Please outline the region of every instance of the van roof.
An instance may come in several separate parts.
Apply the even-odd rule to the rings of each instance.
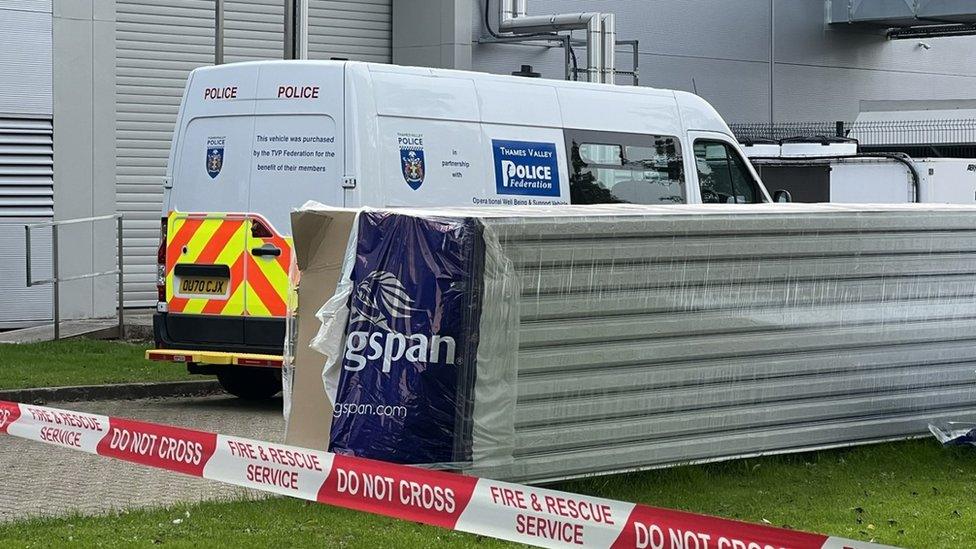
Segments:
[[[534,78],[465,70],[410,66],[380,63],[340,60],[257,60],[194,68],[193,73],[225,70],[229,67],[254,66],[254,67],[290,65],[296,67],[326,67],[345,66],[349,68],[362,68],[370,72],[376,72],[475,79],[480,80],[492,80],[562,87],[587,88],[606,91],[611,85],[584,81],[572,81],[543,78]],[[616,91],[643,94],[658,94],[672,91],[645,86],[611,86]]]
[[[388,80],[383,76],[398,75],[457,79],[472,82],[479,88],[493,88],[511,85],[527,90],[527,86],[538,86],[554,90],[558,96],[551,97],[557,103],[568,102],[555,108],[562,113],[561,117],[566,127],[588,128],[647,134],[651,127],[662,126],[674,129],[675,123],[687,130],[716,131],[732,137],[732,132],[722,118],[708,102],[696,95],[687,92],[640,86],[621,86],[599,83],[523,77],[460,70],[336,60],[263,60],[204,67],[193,70],[191,83],[194,75],[253,68],[258,71],[263,67],[273,67],[280,70],[282,66],[292,67],[297,71],[341,67],[372,80]],[[622,99],[627,96],[629,106],[610,103],[608,109],[572,109],[571,104],[577,101],[594,103],[604,100],[600,94],[611,93]],[[649,106],[637,97],[665,100],[678,107],[669,114],[661,111],[662,105],[653,113],[642,107]],[[665,116],[673,121],[651,123],[648,117]],[[500,101],[495,100],[496,106],[501,108]],[[511,97],[518,97],[518,93],[513,93]],[[530,117],[536,116],[529,110]]]

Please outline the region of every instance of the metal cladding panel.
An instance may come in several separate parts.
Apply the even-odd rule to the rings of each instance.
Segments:
[[[266,59],[281,59],[283,55],[283,40],[284,2],[277,0],[227,0],[225,6],[225,31],[224,35],[225,59],[227,63],[242,61]]]
[[[310,0],[308,14],[309,19],[308,54],[310,59],[329,59],[333,57],[346,58],[354,60],[387,63],[392,60],[392,0],[337,1],[333,0]]]
[[[126,264],[125,301],[128,306],[153,305],[156,299],[155,267],[163,193],[162,184],[181,97],[190,70],[214,63],[214,0],[117,0],[117,201],[120,212],[125,213],[124,230]],[[309,53],[311,58],[347,57],[360,60],[389,62],[390,57],[391,0],[364,2],[344,2],[311,0],[309,11]],[[233,62],[262,59],[281,59],[283,52],[283,3],[279,0],[227,0],[225,7],[225,62]]]
[[[976,64],[972,63],[972,37],[940,37],[929,51],[918,46],[918,40],[886,40],[878,29],[847,29],[847,24],[827,25],[825,19],[826,0],[739,1],[703,0],[688,2],[661,0],[598,2],[583,0],[532,0],[529,4],[529,15],[596,10],[616,13],[618,38],[639,40],[640,85],[695,92],[713,104],[726,120],[747,122],[799,120],[853,120],[858,114],[860,97],[896,100],[916,98],[923,88],[927,99],[972,97],[976,89]],[[530,64],[546,78],[564,78],[564,53],[561,48],[480,42],[487,37],[481,6],[471,10],[472,47],[471,60],[473,69],[507,75],[523,64]],[[919,2],[919,9],[935,13],[938,5],[973,7],[972,0],[928,0]],[[631,69],[631,49],[622,46],[617,49],[617,69]],[[915,0],[876,0],[886,6],[913,5]],[[835,0],[829,5],[846,13],[849,0]],[[618,74],[617,84],[628,85],[632,79]],[[771,44],[774,55],[774,74],[770,73]],[[585,49],[578,47],[577,54],[582,57]]]
[[[0,59],[0,113],[51,114],[53,93],[53,55],[51,2],[36,2],[0,2],[0,50],[3,54]]]
[[[124,214],[125,294],[126,306],[154,305],[156,299],[155,276],[156,250],[158,245],[162,197],[162,185],[174,127],[181,98],[188,74],[192,69],[213,63],[213,0],[118,0],[117,5],[117,134],[117,200],[119,211]]]
[[[495,234],[520,286],[518,376],[513,461],[504,465],[476,466],[471,472],[511,480],[538,481],[707,460],[853,444],[924,434],[928,422],[939,419],[976,420],[976,380],[972,350],[976,345],[976,208],[790,207],[744,210],[674,207],[646,209],[641,214],[575,213],[485,216],[486,234]]]
[[[52,13],[52,0],[0,0],[0,9],[14,9],[22,11],[34,11],[48,13]]]
[[[29,289],[26,285],[26,259],[25,224],[49,221],[46,217],[24,217],[22,218],[0,218],[0,249],[2,253],[0,264],[0,328],[13,328],[27,326],[52,319],[52,285],[33,286]],[[31,231],[32,240],[31,249],[32,275],[34,279],[43,279],[51,277],[51,232],[49,228],[39,228]]]

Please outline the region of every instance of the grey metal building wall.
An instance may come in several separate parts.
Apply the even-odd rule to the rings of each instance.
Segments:
[[[163,177],[180,99],[187,76],[193,68],[213,64],[213,0],[117,0],[118,177],[117,196],[119,211],[125,213],[126,299],[127,305],[151,305],[155,303],[155,259],[158,242]],[[309,57],[315,59],[337,57],[380,62],[390,62],[391,0],[347,1],[309,0]],[[225,16],[225,62],[282,58],[283,1],[279,0],[227,0]]]
[[[50,220],[54,215],[54,172],[53,139],[52,0],[0,0],[0,132],[0,327],[15,327],[51,318],[51,292],[49,287],[26,288],[24,224]],[[50,276],[50,238],[38,238],[35,243],[35,275],[39,277]]]
[[[528,0],[529,15],[558,12],[603,11],[616,13],[618,38],[640,40],[641,85],[696,91],[712,103],[728,121],[759,122],[804,120],[854,120],[860,99],[955,99],[976,96],[976,65],[971,62],[976,49],[976,37],[925,39],[930,49],[919,46],[919,40],[887,41],[883,35],[826,28],[824,0],[639,0]],[[473,35],[472,67],[477,70],[507,74],[523,63],[531,63],[547,77],[562,77],[562,51],[529,46],[476,44],[484,32],[483,16],[484,0],[469,0]],[[618,51],[618,66],[629,70],[629,56],[624,48]],[[493,18],[498,0],[489,0]]]

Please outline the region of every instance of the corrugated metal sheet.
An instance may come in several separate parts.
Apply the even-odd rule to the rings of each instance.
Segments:
[[[52,18],[49,0],[45,2],[0,2],[0,53],[0,83],[0,113],[35,114],[52,114],[53,79],[52,60],[53,55],[52,36]]]
[[[118,173],[117,200],[120,211],[125,214],[126,305],[150,305],[155,303],[155,260],[162,196],[162,182],[180,99],[187,76],[193,68],[211,64],[213,60],[213,0],[117,0],[117,80],[118,126],[117,133]],[[390,61],[390,41],[391,0],[374,0],[366,2],[346,2],[310,0],[309,54],[313,58],[346,57],[359,60]],[[279,59],[282,55],[283,2],[279,0],[227,0],[225,15],[225,61],[232,62],[259,59]]]
[[[386,63],[392,62],[392,0],[365,0],[357,1],[309,0],[309,59],[328,59],[332,57],[348,58],[353,60]]]
[[[48,285],[26,288],[25,224],[46,220],[41,218],[26,218],[18,219],[2,218],[0,222],[0,247],[3,259],[0,263],[0,328],[15,328],[28,326],[52,319],[52,287]],[[32,275],[34,279],[50,278],[51,274],[51,234],[49,228],[39,228],[32,231]]]
[[[927,422],[940,418],[976,420],[976,358],[976,209],[947,208],[934,212],[919,208],[866,211],[827,206],[800,211],[682,214],[681,207],[640,216],[487,219],[485,224],[496,233],[521,285],[514,463],[473,471],[490,477],[537,481],[747,455],[859,443],[925,433]]]
[[[283,36],[284,2],[276,0],[227,0],[225,11],[225,62],[232,62],[263,59],[281,59],[283,54]]]
[[[50,14],[52,11],[52,0],[0,0],[0,9],[7,9],[25,11],[31,11],[44,12]]]
[[[194,68],[213,63],[213,0],[119,0],[117,4],[116,44],[117,48],[117,203],[120,212],[124,214],[124,251],[126,259],[125,300],[127,305],[152,305],[155,300],[155,255],[158,244],[163,179],[174,125],[187,74]]]

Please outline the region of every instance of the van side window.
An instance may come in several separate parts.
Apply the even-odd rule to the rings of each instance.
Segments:
[[[678,137],[585,131],[567,132],[567,145],[570,150],[570,176],[571,204],[623,203],[653,204],[686,203],[683,167],[680,144]]]
[[[763,195],[740,155],[728,144],[720,141],[704,140],[695,140],[694,151],[702,199],[702,203],[761,203],[765,200]]]

